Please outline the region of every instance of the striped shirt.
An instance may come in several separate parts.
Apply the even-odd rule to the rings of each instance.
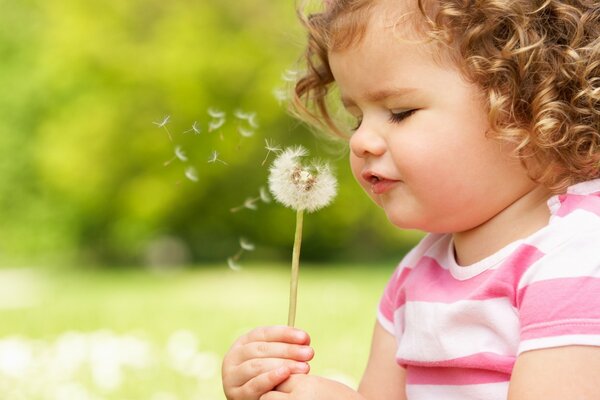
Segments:
[[[429,234],[403,259],[390,280],[381,299],[378,314],[379,323],[397,339],[396,361],[406,370],[408,400],[497,400],[506,400],[511,372],[517,356],[524,351],[568,345],[585,345],[600,346],[600,179],[572,185],[565,194],[554,196],[548,201],[551,217],[548,225],[526,238],[513,242],[492,255],[472,265],[464,267],[457,265],[454,257],[452,236],[448,234]]]

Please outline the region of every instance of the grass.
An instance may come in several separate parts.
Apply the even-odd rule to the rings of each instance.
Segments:
[[[33,302],[26,307],[0,308],[0,393],[12,389],[10,399],[44,399],[48,398],[173,400],[178,399],[221,400],[220,365],[222,357],[237,336],[256,326],[287,323],[289,270],[281,265],[247,266],[238,273],[220,266],[186,269],[167,274],[157,274],[135,269],[79,270],[36,270],[26,278],[34,281],[19,292],[30,292]],[[367,358],[378,298],[393,268],[303,265],[300,276],[297,326],[311,333],[316,356],[311,364],[312,373],[326,375],[353,383],[358,382]],[[129,365],[127,360],[121,360],[121,367],[110,369],[107,365],[125,350],[117,343],[125,343],[136,338],[146,349],[146,359],[138,365]],[[59,343],[79,343],[64,339],[75,336],[88,345],[66,353],[70,372],[57,376],[54,370],[64,370],[64,356],[58,357]],[[3,279],[0,273],[0,290],[17,290],[19,285]],[[14,350],[7,343],[14,347],[21,342],[21,352]]]

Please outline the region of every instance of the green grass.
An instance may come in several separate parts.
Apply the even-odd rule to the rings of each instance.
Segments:
[[[255,326],[287,323],[289,270],[279,265],[257,267],[248,265],[238,273],[221,266],[181,270],[170,274],[157,274],[139,270],[41,270],[35,272],[36,282],[32,289],[39,295],[34,306],[11,309],[0,308],[0,338],[21,338],[29,343],[34,355],[26,373],[35,375],[19,379],[2,376],[2,348],[0,344],[0,391],[13,390],[11,398],[36,399],[57,398],[50,391],[84,391],[92,399],[145,399],[154,400],[195,399],[210,400],[222,399],[219,364],[222,357],[236,337]],[[378,298],[393,268],[302,265],[300,277],[297,326],[311,333],[316,356],[311,364],[312,373],[341,377],[357,382],[366,362]],[[151,345],[153,361],[141,368],[123,367],[122,383],[113,389],[100,388],[92,377],[91,367],[82,365],[69,379],[50,376],[37,389],[30,383],[50,374],[47,369],[61,369],[61,365],[41,367],[39,359],[52,352],[62,335],[69,331],[85,334],[88,339],[104,335],[119,338],[133,336]],[[172,368],[167,350],[169,338],[178,330],[190,331],[198,340],[197,352],[204,355],[205,364],[201,364],[200,377],[186,375]],[[0,280],[0,289],[9,284]]]

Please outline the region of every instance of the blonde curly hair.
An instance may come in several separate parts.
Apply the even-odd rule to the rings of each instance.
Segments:
[[[513,143],[517,157],[528,167],[532,178],[558,194],[574,183],[600,177],[600,3],[594,0],[415,0],[418,6],[427,38],[447,48],[451,60],[457,64],[466,79],[478,85],[486,96],[490,126],[489,137]],[[342,50],[359,42],[364,34],[375,0],[329,0],[325,11],[308,15],[298,13],[308,32],[308,44],[304,57],[306,72],[296,83],[292,107],[297,115],[314,125],[340,136],[346,136],[332,117],[327,97],[334,80],[328,61],[329,52]]]

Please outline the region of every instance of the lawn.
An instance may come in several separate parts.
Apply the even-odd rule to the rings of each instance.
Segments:
[[[113,399],[184,400],[221,400],[220,363],[223,355],[237,336],[255,326],[286,323],[289,271],[282,265],[260,266],[248,265],[237,273],[222,265],[157,273],[136,269],[62,269],[0,270],[0,391],[2,399],[21,400],[53,399],[62,400]],[[312,373],[326,375],[355,385],[365,365],[378,297],[393,268],[372,266],[356,267],[303,264],[300,279],[297,325],[311,333],[316,356],[312,363]]]

